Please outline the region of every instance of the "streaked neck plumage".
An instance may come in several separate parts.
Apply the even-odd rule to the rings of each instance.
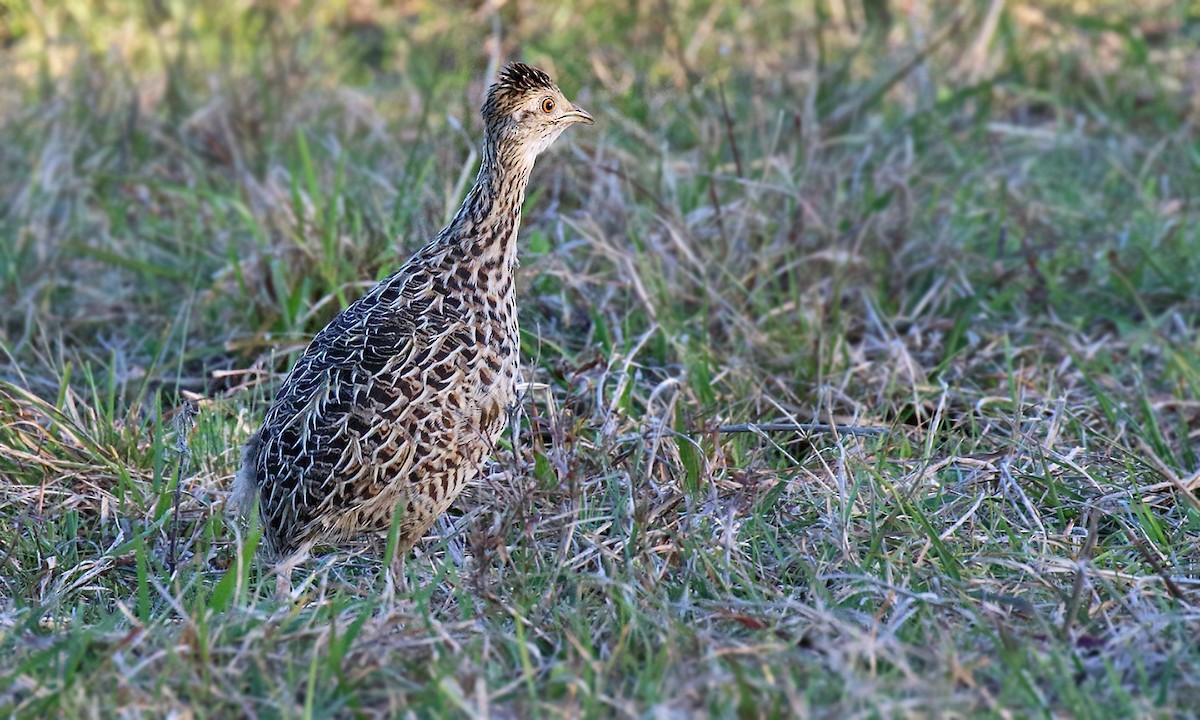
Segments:
[[[498,143],[489,137],[483,145],[481,163],[475,182],[452,221],[441,233],[442,238],[450,243],[466,245],[467,255],[472,257],[491,256],[497,252],[510,263],[516,263],[515,241],[520,221],[520,214],[535,156],[513,143]]]

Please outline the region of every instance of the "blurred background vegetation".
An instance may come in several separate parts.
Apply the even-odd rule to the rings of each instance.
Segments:
[[[17,715],[335,715],[656,715],[1189,715],[1200,702],[1198,507],[1200,188],[1200,4],[1191,1],[1021,0],[653,0],[508,2],[0,0],[0,651],[0,708]],[[371,554],[315,563],[301,596],[284,603],[221,509],[239,450],[291,360],[318,328],[442,227],[472,179],[481,129],[477,109],[496,67],[513,58],[543,67],[597,120],[540,160],[525,213],[519,292],[528,398],[496,467],[408,566],[413,594],[391,595]],[[715,432],[724,425],[756,421],[856,423],[886,432],[872,437]]]
[[[786,188],[798,198],[762,196],[762,224],[721,242],[756,251],[753,236],[792,235],[768,250],[827,249],[849,234],[891,245],[890,260],[905,268],[872,267],[880,283],[913,275],[912,265],[941,260],[909,257],[914,232],[949,253],[992,253],[1004,265],[1004,301],[1057,311],[1069,320],[1118,323],[1141,312],[1158,313],[1191,295],[1198,263],[1181,193],[1195,182],[1197,148],[1186,138],[1196,101],[1195,30],[1188,3],[856,3],[584,3],[556,6],[346,2],[8,3],[3,15],[5,142],[3,291],[12,300],[91,316],[91,331],[134,323],[137,336],[158,335],[176,313],[125,312],[128,306],[161,308],[183,290],[245,343],[247,330],[308,334],[346,300],[344,283],[379,275],[435,231],[458,202],[478,136],[477,107],[489,69],[516,56],[546,67],[570,92],[612,114],[591,155],[559,160],[554,200],[601,202],[583,190],[616,183],[637,201],[660,195],[672,213],[717,212],[709,185],[737,195],[747,177]],[[863,154],[831,179],[799,176],[827,171],[809,156],[848,142],[860,144]],[[770,252],[739,252],[734,260],[747,271],[772,267]],[[884,177],[898,152],[906,154],[903,177]],[[922,217],[915,198],[949,211]],[[304,311],[332,292],[339,298],[312,314]],[[195,324],[211,342],[228,336]],[[19,340],[34,330],[14,327]]]

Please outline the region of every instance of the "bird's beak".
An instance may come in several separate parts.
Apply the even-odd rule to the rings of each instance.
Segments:
[[[594,124],[594,120],[592,116],[581,108],[572,104],[570,111],[564,113],[563,117],[568,118],[573,122],[577,122],[590,125]]]

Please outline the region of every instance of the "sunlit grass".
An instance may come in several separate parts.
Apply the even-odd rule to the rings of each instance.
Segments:
[[[16,716],[134,715],[285,716],[610,716],[1186,716],[1200,703],[1200,538],[1198,300],[1200,149],[1194,136],[1198,15],[1188,3],[936,3],[907,10],[877,2],[507,3],[499,11],[424,3],[45,3],[0,8],[0,538],[0,708]],[[227,521],[223,506],[239,453],[291,359],[326,321],[428,239],[454,210],[477,162],[478,103],[495,63],[519,57],[545,66],[599,121],[539,161],[526,208],[519,287],[526,394],[521,415],[488,473],[406,563],[407,589],[389,584],[383,541],[316,557],[298,573],[296,598],[276,599],[274,577],[254,555],[258,529]],[[717,431],[752,421],[841,424],[880,434]],[[188,402],[200,409],[192,429],[180,420]]]

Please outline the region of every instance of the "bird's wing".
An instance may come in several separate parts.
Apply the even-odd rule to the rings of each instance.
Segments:
[[[413,446],[402,439],[411,436],[412,413],[406,399],[415,391],[414,381],[433,341],[455,330],[462,320],[457,313],[447,311],[432,293],[422,292],[399,273],[386,280],[341,313],[315,336],[284,382],[263,423],[255,474],[262,496],[264,518],[278,535],[301,531],[321,515],[321,507],[353,505],[354,498],[345,495],[379,491],[371,486],[371,466],[386,465],[393,477],[402,474],[411,462]]]

